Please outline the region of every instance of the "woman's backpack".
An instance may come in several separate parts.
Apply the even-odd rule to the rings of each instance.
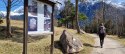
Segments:
[[[104,34],[106,33],[105,28],[104,26],[100,26],[100,30],[99,33]]]

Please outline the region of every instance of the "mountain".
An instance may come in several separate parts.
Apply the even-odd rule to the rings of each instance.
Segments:
[[[101,2],[97,2],[93,4],[89,2],[85,2],[87,3],[80,3],[79,6],[79,12],[84,14],[89,18],[87,19],[92,20],[93,16],[94,18],[95,12],[95,11],[101,8],[102,4]]]
[[[79,3],[79,7],[78,5],[79,9],[79,12],[83,13],[87,16],[89,21],[90,21],[95,17],[96,13],[96,11],[101,10],[99,9],[104,8],[102,7],[103,3],[105,4],[106,8],[107,11],[105,12],[107,13],[106,16],[111,17],[112,14],[112,16],[116,14],[113,12],[116,12],[116,10],[120,13],[117,15],[124,15],[125,14],[124,9],[125,11],[125,2],[117,3],[119,2],[115,3],[114,0],[107,0],[104,2],[102,2],[98,0],[88,0],[85,2]],[[23,11],[23,6],[20,6],[20,7],[16,9],[12,12],[11,13],[11,18],[14,19],[21,19],[22,21],[23,17],[23,15],[24,9]],[[56,14],[55,15],[56,18],[61,18],[61,16],[59,14],[61,11],[62,9],[63,11],[64,1],[60,0],[58,1],[62,3],[62,6],[61,4],[57,4],[55,9],[56,11],[54,12],[58,14]],[[6,12],[3,12],[3,10],[0,14],[0,16],[5,17],[6,16]],[[54,0],[56,1],[58,0]]]
[[[16,13],[23,13],[24,11],[23,7],[24,9],[24,6],[21,6],[13,11]]]
[[[116,21],[121,24],[123,23],[123,19],[125,16],[125,8],[121,6],[119,7],[117,7],[114,5],[105,4],[105,14],[104,12],[106,21],[108,20],[112,20],[114,24],[115,22],[116,24]]]
[[[23,20],[24,14],[23,16],[24,11],[24,7],[22,6],[20,6],[20,7],[16,9],[13,11],[11,16],[10,17],[11,19],[16,20]]]
[[[11,15],[10,18],[14,20],[23,20],[24,16],[23,14],[24,12],[24,8],[25,7],[21,6],[20,7],[16,9],[12,12],[11,11]]]
[[[0,19],[2,17],[3,18],[4,17],[4,13],[2,12],[0,12]]]
[[[13,20],[23,20],[24,16],[23,14],[21,15],[15,15],[9,17]]]
[[[122,22],[123,21],[121,21],[124,16],[125,18],[125,2],[120,2],[112,0],[107,0],[104,2],[97,0],[87,0],[89,1],[79,3],[79,7],[78,5],[79,9],[79,12],[84,14],[88,17],[86,21],[82,22],[81,21],[79,22],[80,26],[85,24],[87,21],[87,24],[92,22],[92,21],[95,17],[100,16],[102,19],[103,15],[103,12],[99,10],[102,10],[103,6],[104,3],[105,7],[105,10],[104,15],[107,21],[108,20],[113,20],[114,22],[117,21],[119,21],[115,19],[120,19],[118,20]],[[58,14],[56,18],[62,18],[61,15]],[[101,12],[99,14],[96,12]],[[74,5],[75,7],[75,4]]]
[[[23,6],[21,6],[13,11],[11,11],[10,18],[14,20],[23,20],[23,13],[24,11]],[[1,10],[0,15],[2,18],[6,18],[6,11],[2,11]]]
[[[89,22],[91,22],[94,18],[96,14],[96,11],[98,11],[103,8],[103,3],[105,6],[105,17],[106,19],[111,18],[112,19],[119,18],[123,18],[121,17],[125,16],[125,10],[124,6],[119,4],[119,5],[114,4],[116,3],[111,3],[103,2],[99,1],[101,2],[95,2],[94,4],[90,2],[82,3],[79,4],[79,12],[84,13],[88,18]],[[102,12],[102,14],[103,14],[103,13]]]
[[[0,11],[0,16],[3,18],[5,18],[6,14],[6,12],[4,11]]]

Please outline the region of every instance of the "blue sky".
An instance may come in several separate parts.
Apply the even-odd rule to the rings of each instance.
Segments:
[[[0,0],[0,11],[6,11],[6,7],[2,0]],[[20,3],[20,5],[13,7],[12,10],[13,11],[21,6],[23,6],[23,3]]]

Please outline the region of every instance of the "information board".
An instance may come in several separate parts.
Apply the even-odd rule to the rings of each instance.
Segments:
[[[49,5],[45,3],[39,2],[41,1],[33,0],[29,0],[28,3],[28,35],[34,35],[32,36],[36,35],[40,35],[51,34],[52,33],[51,30],[51,19],[52,15],[51,17],[52,13],[52,7]]]

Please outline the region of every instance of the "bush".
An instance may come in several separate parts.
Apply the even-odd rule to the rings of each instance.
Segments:
[[[0,24],[3,23],[2,17],[0,17]]]

